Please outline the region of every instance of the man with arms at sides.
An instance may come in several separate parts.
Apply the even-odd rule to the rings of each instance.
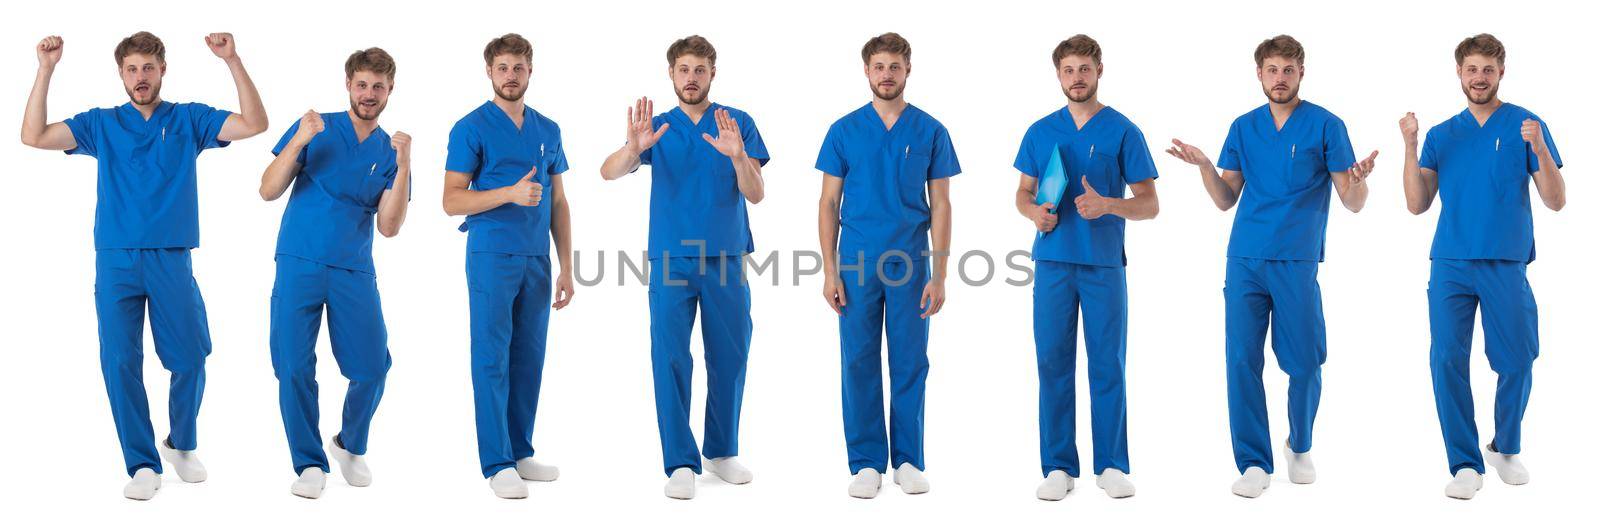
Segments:
[[[1495,468],[1502,481],[1512,485],[1527,484],[1530,475],[1519,459],[1522,421],[1531,391],[1531,368],[1539,352],[1537,305],[1526,276],[1528,264],[1536,258],[1529,181],[1533,180],[1544,206],[1558,212],[1567,202],[1560,154],[1543,121],[1529,110],[1498,99],[1498,87],[1505,74],[1505,46],[1494,36],[1481,33],[1461,41],[1455,51],[1458,78],[1468,103],[1467,109],[1428,130],[1419,153],[1416,115],[1409,113],[1399,122],[1405,144],[1404,189],[1409,210],[1415,215],[1428,211],[1437,195],[1442,207],[1431,251],[1431,269],[1428,290],[1431,343],[1430,359],[1436,404],[1452,479],[1445,488],[1449,498],[1471,499],[1481,487],[1485,463]],[[1487,359],[1498,376],[1495,399],[1495,435],[1480,454],[1469,371],[1474,315],[1481,307]]]
[[[730,484],[746,484],[754,476],[737,460],[739,419],[752,329],[750,291],[743,272],[743,256],[754,250],[745,203],[758,204],[765,195],[761,169],[770,157],[752,118],[741,110],[711,102],[708,94],[716,74],[716,50],[705,38],[695,35],[675,41],[667,50],[668,73],[680,105],[652,118],[653,102],[641,97],[629,111],[627,142],[603,162],[600,174],[607,180],[621,178],[646,163],[652,167],[649,246],[652,359],[657,413],[667,482],[664,491],[669,498],[693,499],[703,458],[690,426],[693,361],[690,349],[693,324],[699,304],[707,374],[704,457],[711,472]]]
[[[1310,456],[1313,424],[1321,395],[1321,368],[1326,356],[1326,335],[1317,271],[1323,256],[1331,187],[1348,210],[1359,213],[1369,193],[1365,182],[1378,152],[1357,161],[1344,123],[1330,111],[1297,97],[1304,74],[1304,48],[1291,36],[1282,35],[1262,41],[1255,53],[1257,75],[1268,102],[1234,120],[1215,166],[1198,148],[1174,139],[1168,153],[1198,167],[1203,184],[1216,206],[1224,211],[1238,204],[1228,248],[1225,287],[1226,360],[1230,424],[1236,466],[1243,476],[1232,485],[1233,494],[1248,498],[1260,496],[1269,485],[1274,465],[1263,382],[1264,343],[1270,325],[1278,365],[1289,377],[1289,436],[1283,447],[1291,482],[1308,485],[1316,479]]]
[[[410,136],[400,131],[391,136],[377,122],[393,90],[396,65],[389,53],[374,47],[351,54],[344,65],[350,110],[323,114],[309,110],[285,133],[273,150],[275,157],[263,173],[260,194],[264,200],[276,200],[294,184],[281,224],[275,259],[277,269],[271,304],[270,348],[274,370],[279,382],[279,401],[297,480],[290,486],[291,494],[312,499],[320,497],[330,463],[321,445],[315,364],[316,341],[326,307],[332,351],[341,373],[348,379],[341,430],[328,443],[347,483],[358,488],[371,484],[371,473],[364,460],[370,426],[380,400],[391,361],[371,251],[375,216],[377,230],[386,237],[396,236],[405,218],[410,192]]]
[[[930,487],[924,474],[923,421],[930,317],[943,307],[950,234],[949,178],[961,172],[948,130],[937,120],[902,97],[911,68],[910,42],[893,32],[870,39],[862,49],[863,70],[873,96],[871,102],[835,121],[826,135],[815,167],[824,174],[819,209],[819,237],[825,270],[824,299],[839,317],[842,361],[842,397],[844,427],[850,471],[854,475],[847,492],[857,498],[875,498],[881,484],[881,472],[894,466],[894,481],[908,494],[924,494]],[[891,399],[887,433],[883,411],[882,339],[887,332]],[[931,277],[928,258],[933,258]]]
[[[98,168],[94,238],[96,253],[95,302],[99,328],[102,370],[130,482],[124,488],[125,498],[150,500],[161,486],[162,458],[172,464],[184,482],[202,482],[208,474],[196,455],[196,421],[205,383],[205,361],[212,348],[204,304],[193,274],[190,251],[199,245],[196,159],[200,152],[265,132],[268,122],[260,98],[236,51],[232,34],[215,32],[205,37],[206,46],[227,64],[236,85],[241,113],[235,114],[198,103],[171,103],[159,98],[166,67],[164,42],[149,32],[139,32],[122,40],[113,53],[129,102],[114,108],[91,109],[66,120],[47,124],[47,101],[51,76],[63,53],[64,43],[60,36],[45,37],[36,47],[40,64],[22,123],[21,140],[27,146],[95,157]],[[143,328],[147,307],[158,357],[171,376],[169,395],[170,434],[157,445],[143,382]]]
[[[1155,187],[1157,172],[1143,133],[1127,117],[1097,100],[1098,80],[1104,71],[1099,43],[1081,33],[1059,43],[1051,57],[1068,105],[1031,125],[1024,137],[1013,166],[1021,172],[1015,207],[1039,230],[1032,250],[1035,262],[1034,325],[1040,387],[1040,436],[1042,468],[1045,478],[1035,493],[1040,500],[1062,500],[1073,488],[1080,471],[1075,436],[1075,369],[1078,319],[1081,307],[1090,385],[1094,469],[1098,486],[1114,499],[1133,496],[1126,437],[1125,357],[1128,319],[1124,242],[1125,220],[1153,219],[1159,208]],[[1040,181],[1053,157],[1058,155],[1069,183],[1061,198],[1065,213],[1036,199]],[[1134,197],[1124,198],[1129,186]]]
[[[525,104],[524,97],[531,76],[532,44],[520,35],[512,33],[491,40],[482,54],[494,96],[456,123],[449,136],[443,206],[447,214],[468,216],[459,229],[468,232],[466,264],[471,322],[471,360],[480,466],[496,497],[525,498],[529,492],[523,480],[552,481],[560,475],[556,467],[533,460],[532,436],[545,352],[550,308],[565,308],[573,294],[570,215],[560,176],[568,168],[557,124]],[[559,275],[552,282],[549,252],[553,240],[560,265]]]

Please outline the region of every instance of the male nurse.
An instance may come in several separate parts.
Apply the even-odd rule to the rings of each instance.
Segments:
[[[907,494],[922,494],[930,489],[924,473],[923,423],[925,384],[928,371],[929,318],[942,309],[950,235],[949,178],[961,172],[948,130],[929,114],[905,101],[903,94],[911,69],[911,47],[907,40],[892,31],[872,38],[862,48],[863,71],[872,93],[872,101],[837,120],[828,130],[815,167],[824,174],[819,209],[819,236],[825,271],[823,297],[840,318],[843,419],[851,480],[847,493],[863,500],[877,496],[884,470],[894,466],[894,481]],[[891,413],[885,430],[881,347],[887,333]]]
[[[1039,413],[1041,460],[1044,477],[1035,494],[1041,500],[1060,501],[1071,491],[1080,472],[1076,443],[1075,363],[1080,309],[1087,356],[1093,444],[1093,467],[1098,486],[1114,499],[1133,496],[1135,487],[1130,480],[1126,432],[1125,358],[1128,317],[1124,244],[1125,221],[1151,219],[1158,213],[1154,163],[1142,132],[1127,117],[1097,100],[1098,80],[1104,71],[1101,47],[1093,38],[1080,34],[1058,43],[1051,58],[1068,105],[1036,121],[1025,134],[1013,165],[1021,174],[1016,200],[1017,211],[1033,223],[1039,234],[1035,238],[1034,326],[1039,380]],[[1056,157],[1069,178],[1059,208],[1036,199],[1040,180]]]
[[[1430,359],[1435,399],[1452,480],[1446,486],[1447,497],[1470,500],[1481,487],[1486,460],[1506,485],[1527,484],[1530,474],[1520,461],[1521,425],[1531,388],[1531,367],[1539,352],[1537,305],[1527,278],[1527,265],[1536,258],[1529,182],[1531,178],[1545,207],[1558,212],[1567,202],[1560,155],[1542,119],[1525,108],[1500,101],[1496,92],[1505,73],[1505,46],[1494,36],[1482,33],[1461,41],[1455,50],[1456,70],[1468,104],[1464,111],[1429,129],[1418,151],[1416,116],[1409,113],[1399,122],[1405,143],[1404,188],[1409,210],[1415,215],[1426,212],[1437,195],[1443,203],[1430,255],[1432,261],[1428,291],[1431,344]],[[1495,434],[1480,454],[1469,371],[1475,313],[1481,313],[1488,362],[1498,376],[1495,398]]]
[[[1282,447],[1292,483],[1314,483],[1315,471],[1309,455],[1313,424],[1321,393],[1321,367],[1326,357],[1326,337],[1317,272],[1323,257],[1331,187],[1348,210],[1359,213],[1369,193],[1365,182],[1378,152],[1357,161],[1343,122],[1330,111],[1299,98],[1298,91],[1304,75],[1304,47],[1291,36],[1281,35],[1263,41],[1255,51],[1256,72],[1268,103],[1234,119],[1215,166],[1197,147],[1175,140],[1167,153],[1199,167],[1202,183],[1219,210],[1238,205],[1227,253],[1225,296],[1226,361],[1230,425],[1236,466],[1243,476],[1232,485],[1232,493],[1247,498],[1259,497],[1269,485],[1274,466],[1263,383],[1264,343],[1270,325],[1278,365],[1289,377],[1289,437]]]
[[[371,472],[364,461],[370,425],[382,395],[390,358],[371,251],[374,225],[386,237],[396,236],[405,218],[410,192],[410,137],[404,133],[388,134],[377,122],[393,90],[396,65],[391,55],[377,47],[354,52],[345,63],[349,110],[329,113],[307,112],[285,133],[273,150],[275,157],[263,173],[260,194],[267,201],[275,200],[294,185],[281,223],[275,258],[277,269],[271,301],[270,349],[274,371],[279,381],[279,401],[296,479],[291,485],[291,494],[312,499],[321,497],[330,461],[321,444],[315,365],[318,333],[326,309],[332,352],[342,375],[348,379],[341,430],[328,443],[346,483],[359,488],[371,485]]]
[[[630,109],[626,143],[603,162],[600,173],[607,181],[619,178],[649,164],[652,168],[648,254],[650,272],[651,354],[657,414],[664,466],[668,479],[663,492],[672,499],[692,499],[696,493],[696,475],[705,467],[728,484],[750,483],[753,474],[737,460],[740,409],[752,330],[750,292],[743,270],[743,256],[754,250],[745,203],[758,204],[765,194],[761,168],[770,159],[753,119],[744,111],[710,101],[709,92],[716,73],[716,50],[708,40],[696,34],[676,41],[667,50],[668,73],[680,104],[671,110],[652,117],[654,103],[643,97]],[[693,360],[689,346],[698,305],[707,373],[704,448],[698,446],[690,425]]]
[[[52,74],[64,51],[61,36],[46,37],[35,46],[40,63],[22,122],[21,140],[27,146],[95,157],[98,168],[94,237],[96,254],[95,303],[99,327],[101,363],[116,430],[131,481],[124,488],[125,498],[148,501],[161,486],[162,458],[173,465],[183,482],[202,482],[208,474],[196,455],[196,420],[205,384],[204,362],[212,347],[204,304],[192,271],[190,251],[199,245],[196,159],[200,151],[257,135],[267,129],[268,121],[258,93],[235,50],[235,40],[229,32],[206,35],[205,45],[227,64],[237,89],[241,113],[235,114],[202,104],[164,102],[159,96],[166,68],[164,43],[152,33],[140,32],[121,40],[113,53],[129,102],[114,108],[91,109],[66,120],[47,124],[47,99]],[[157,445],[143,382],[143,330],[147,308],[158,358],[171,375],[169,394],[169,435]]]
[[[573,296],[570,217],[560,175],[568,169],[558,124],[525,104],[524,97],[531,77],[532,45],[526,38],[512,32],[489,41],[482,54],[494,97],[458,121],[449,134],[443,205],[447,214],[468,216],[460,229],[468,233],[466,262],[471,328],[471,365],[480,467],[496,496],[513,500],[528,497],[526,481],[554,481],[560,473],[556,467],[533,460],[532,436],[543,366],[550,309],[563,309]],[[551,279],[550,246],[553,240],[560,269],[555,281]]]

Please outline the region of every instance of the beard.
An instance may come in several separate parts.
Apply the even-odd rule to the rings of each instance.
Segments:
[[[148,87],[146,94],[142,97],[133,89],[124,88],[131,102],[137,105],[147,105],[159,99],[160,83],[148,83],[144,85]]]
[[[1498,84],[1490,85],[1481,98],[1475,98],[1472,91],[1470,84],[1462,84],[1462,90],[1470,102],[1474,104],[1486,104],[1493,100],[1497,97],[1498,88]]]
[[[872,90],[877,97],[884,100],[892,101],[900,98],[905,88],[905,82],[895,83],[894,88],[886,89],[877,84],[872,85]]]
[[[709,88],[696,85],[695,95],[687,95],[683,89],[679,88],[675,88],[675,92],[680,102],[686,105],[696,105],[701,103],[707,99],[709,92]]]
[[[1266,96],[1271,102],[1279,104],[1285,104],[1296,99],[1298,95],[1298,85],[1287,91],[1283,97],[1275,96],[1274,90],[1263,87],[1263,91]]]
[[[1081,104],[1093,99],[1097,95],[1098,86],[1097,84],[1092,86],[1087,86],[1087,91],[1083,97],[1074,97],[1071,92],[1072,88],[1070,87],[1062,90],[1070,102]]]
[[[519,84],[518,86],[512,87],[508,87],[504,85],[496,85],[495,92],[498,97],[504,100],[511,101],[516,101],[521,100],[527,88],[527,84]]]
[[[368,106],[362,105],[358,100],[351,98],[350,103],[351,113],[360,119],[370,121],[377,119],[386,106],[386,101],[379,101],[375,106]]]

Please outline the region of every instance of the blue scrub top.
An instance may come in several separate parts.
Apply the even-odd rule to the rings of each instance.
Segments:
[[[471,189],[481,191],[516,185],[535,165],[540,168],[533,179],[544,186],[548,198],[551,177],[565,172],[568,168],[557,124],[525,105],[521,129],[498,107],[490,100],[459,120],[450,132],[445,170],[467,174],[472,177]],[[546,199],[536,206],[527,207],[510,203],[467,217],[460,230],[468,233],[468,251],[531,256],[548,256],[550,241],[550,201]]]
[[[826,174],[844,179],[838,255],[844,261],[875,262],[887,253],[900,251],[914,261],[925,259],[929,246],[928,234],[931,218],[925,187],[928,181],[958,175],[961,170],[948,132],[944,126],[921,109],[908,104],[891,130],[887,129],[872,105],[868,104],[836,121],[828,130],[815,167]]]
[[[1302,100],[1279,131],[1276,126],[1269,105],[1264,105],[1237,118],[1232,124],[1216,166],[1221,169],[1241,172],[1244,181],[1228,249],[1227,256],[1270,260],[1323,261],[1332,183],[1331,172],[1348,170],[1356,161],[1344,122],[1325,109]]]
[[[651,128],[659,128],[664,122],[672,125],[655,145],[640,154],[641,164],[652,166],[652,176],[648,257],[654,259],[665,257],[699,257],[703,253],[708,256],[743,255],[754,251],[744,195],[739,191],[732,161],[702,138],[702,133],[719,136],[714,112],[725,108],[740,128],[746,154],[764,166],[769,161],[769,155],[754,122],[747,113],[734,108],[712,103],[696,125],[678,106],[652,118]]]
[[[229,142],[216,139],[231,112],[196,103],[175,103],[162,101],[147,121],[131,102],[114,108],[91,109],[64,121],[77,145],[64,153],[88,155],[95,158],[98,164],[97,193],[94,233],[95,249],[196,248],[199,243],[196,159],[201,150],[227,146]]]
[[[1480,126],[1469,109],[1431,128],[1425,137],[1418,165],[1436,172],[1442,209],[1430,256],[1434,259],[1491,260],[1531,262],[1536,258],[1529,186],[1531,174],[1539,170],[1539,160],[1521,134],[1522,122],[1528,118],[1541,122],[1545,141],[1558,168],[1563,164],[1548,128],[1540,118],[1522,107],[1505,102]]]
[[[380,127],[374,129],[364,141],[358,141],[349,112],[321,113],[325,128],[300,151],[296,160],[300,168],[281,222],[276,254],[299,257],[329,266],[375,274],[371,252],[374,226],[374,216],[383,193],[392,187],[397,174],[396,153],[391,144],[389,134]],[[298,130],[298,119],[286,132],[272,150],[273,155],[281,153]]]
[[[1035,261],[1054,261],[1096,266],[1126,266],[1124,247],[1125,218],[1110,214],[1088,221],[1077,212],[1073,199],[1085,193],[1081,180],[1086,176],[1098,194],[1113,198],[1124,198],[1126,186],[1158,177],[1148,146],[1141,131],[1122,114],[1110,107],[1103,107],[1079,129],[1068,109],[1064,107],[1035,122],[1025,133],[1013,166],[1026,176],[1037,178],[1043,175],[1054,151],[1059,151],[1069,185],[1057,210],[1059,221],[1054,230],[1036,238],[1031,255]]]

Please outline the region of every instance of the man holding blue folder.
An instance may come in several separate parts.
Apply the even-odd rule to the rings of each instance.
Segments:
[[[1040,447],[1044,479],[1035,495],[1042,500],[1062,500],[1073,488],[1080,469],[1075,442],[1075,369],[1078,316],[1082,309],[1090,381],[1094,469],[1099,485],[1112,498],[1132,497],[1135,488],[1129,479],[1124,381],[1127,326],[1126,259],[1123,246],[1125,221],[1155,218],[1159,207],[1154,183],[1157,175],[1144,135],[1127,117],[1097,101],[1097,84],[1103,70],[1100,45],[1081,33],[1061,42],[1051,55],[1068,105],[1040,119],[1026,132],[1013,166],[1022,173],[1015,203],[1019,212],[1033,223],[1040,233],[1032,247],[1035,262],[1034,327],[1040,388]],[[1066,213],[1058,211],[1065,198],[1073,199]],[[1132,188],[1133,198],[1125,198],[1125,188]]]

